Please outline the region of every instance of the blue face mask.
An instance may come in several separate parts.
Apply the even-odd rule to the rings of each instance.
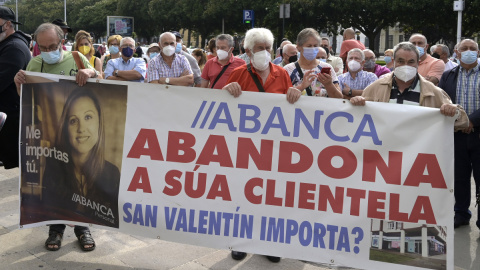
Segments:
[[[472,51],[468,50],[468,51],[461,52],[461,62],[468,65],[475,63],[476,60],[477,62],[477,55],[478,55],[477,51]]]
[[[178,43],[176,44],[175,53],[177,53],[177,54],[181,52],[182,48],[182,44],[180,43]]]
[[[323,62],[326,62],[327,59],[324,59],[320,58],[319,60]]]
[[[392,60],[393,59],[389,56],[385,56],[384,59],[384,60],[386,63],[387,64],[391,62]]]
[[[419,53],[419,57],[422,57],[423,56],[425,52],[424,47],[422,47],[416,46],[419,51],[420,55]]]
[[[112,54],[116,54],[120,51],[119,50],[118,46],[110,46],[109,49],[110,53]]]
[[[304,47],[303,50],[303,54],[304,58],[310,61],[316,59],[316,55],[317,55],[319,51],[319,47]]]
[[[150,55],[150,59],[156,58],[155,57],[159,54],[155,52],[156,53],[151,53]]]
[[[61,53],[60,48],[55,51],[47,52],[41,52],[41,56],[43,60],[44,61],[48,64],[55,64],[59,62],[61,57]]]
[[[133,49],[129,47],[124,47],[126,48],[122,48],[122,55],[127,56],[125,57],[130,57],[132,56],[134,51],[133,50]]]

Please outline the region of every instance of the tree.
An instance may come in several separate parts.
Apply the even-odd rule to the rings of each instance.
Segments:
[[[96,37],[105,36],[107,31],[107,16],[114,15],[117,7],[117,0],[100,0],[92,6],[86,6],[80,10],[78,18],[75,22],[75,24],[77,27],[81,26],[83,30],[94,34]]]

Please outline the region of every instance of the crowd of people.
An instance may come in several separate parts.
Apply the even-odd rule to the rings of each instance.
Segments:
[[[427,38],[421,34],[412,34],[407,42],[402,42],[384,52],[385,66],[376,63],[377,56],[356,38],[354,29],[345,29],[339,56],[335,56],[331,49],[329,37],[322,37],[314,28],[307,28],[298,33],[295,41],[283,40],[274,57],[274,37],[270,30],[263,28],[253,28],[247,31],[240,45],[241,52],[236,57],[233,52],[235,47],[233,36],[226,34],[220,34],[208,43],[208,55],[201,49],[194,49],[191,54],[183,49],[182,35],[177,32],[165,32],[160,35],[159,42],[150,44],[146,53],[150,59],[147,64],[142,58],[134,57],[134,53],[141,54],[132,37],[109,36],[106,46],[101,46],[96,57],[91,36],[81,29],[75,36],[75,45],[72,50],[80,53],[70,52],[64,48],[65,34],[72,31],[65,22],[58,20],[40,25],[34,35],[32,54],[29,49],[30,36],[14,30],[15,18],[13,11],[5,7],[0,7],[0,73],[0,110],[8,116],[0,135],[0,159],[6,169],[18,166],[18,151],[19,97],[21,85],[27,82],[24,70],[74,76],[79,86],[85,85],[90,78],[186,86],[226,90],[234,97],[239,97],[243,91],[263,92],[283,94],[288,102],[295,103],[301,98],[318,97],[348,99],[354,106],[364,106],[366,101],[393,103],[438,108],[441,114],[450,117],[457,116],[454,133],[455,155],[454,159],[455,173],[455,213],[454,222],[455,228],[469,223],[471,217],[470,204],[470,178],[473,171],[478,197],[480,181],[480,83],[478,57],[478,44],[470,39],[464,39],[455,47],[456,61],[450,61],[450,49],[441,43],[432,47],[429,54]],[[64,226],[57,226],[51,233],[45,245],[50,250],[60,249]],[[91,250],[96,246],[87,228],[76,228],[77,236],[84,250]],[[239,261],[245,257],[245,252],[233,251],[231,256]],[[269,256],[269,261],[278,262],[281,258]],[[480,229],[480,220],[475,223]]]

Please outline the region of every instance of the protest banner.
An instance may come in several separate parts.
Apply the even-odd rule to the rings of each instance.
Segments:
[[[22,94],[21,153],[21,203],[20,224],[22,228],[58,223],[99,225],[112,230],[169,241],[369,269],[412,269],[416,267],[435,269],[453,269],[453,118],[444,116],[436,109],[413,106],[369,102],[366,106],[354,107],[347,100],[303,97],[294,104],[289,104],[284,95],[246,92],[236,99],[226,91],[124,82],[92,81],[79,88],[71,78],[50,75],[52,82],[24,84]],[[35,76],[44,76],[38,73],[28,73]]]

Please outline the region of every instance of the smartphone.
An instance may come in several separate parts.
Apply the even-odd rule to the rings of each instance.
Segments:
[[[329,67],[322,67],[321,72],[321,73],[326,74],[330,74],[331,68]]]

